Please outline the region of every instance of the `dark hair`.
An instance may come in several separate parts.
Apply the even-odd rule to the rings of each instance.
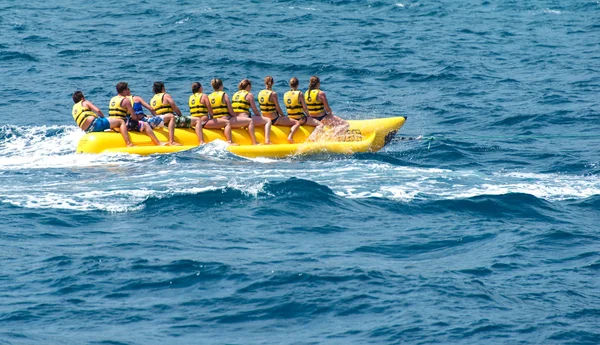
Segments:
[[[153,88],[153,92],[156,94],[161,93],[164,88],[164,83],[159,81],[155,82],[154,81]]]
[[[274,80],[272,76],[268,76],[264,78],[264,82],[266,86],[272,86],[274,84]]]
[[[244,79],[239,83],[238,88],[239,90],[243,90],[244,89],[248,86],[250,85],[251,87],[251,81],[248,79]]]
[[[194,94],[198,92],[199,92],[199,91],[202,87],[202,85],[198,82],[194,82],[192,85],[192,93],[194,93]]]
[[[319,77],[317,76],[313,76],[310,78],[308,90],[310,91],[311,90],[315,89],[317,85],[320,81]]]
[[[215,91],[224,85],[221,79],[216,78],[211,80],[211,85]]]
[[[82,91],[77,90],[79,91],[75,91],[72,96],[74,103],[79,103],[84,97]]]
[[[290,79],[289,83],[290,87],[295,88],[297,88],[299,84],[298,78],[294,77]]]
[[[117,93],[119,94],[125,91],[128,87],[128,83],[124,82],[119,82],[118,84],[117,82],[116,89]]]

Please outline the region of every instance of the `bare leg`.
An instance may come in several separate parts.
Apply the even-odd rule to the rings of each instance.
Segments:
[[[251,119],[252,121],[253,126],[259,125],[258,126],[265,124],[265,144],[270,144],[270,136],[271,122],[272,122],[270,118],[266,117],[253,116]],[[256,142],[255,137],[254,135],[254,139],[253,142]],[[251,135],[251,137],[254,133],[254,130]]]
[[[267,121],[265,125],[265,130],[264,128],[265,136],[265,144],[271,144],[270,140],[270,136],[272,123],[271,119],[264,117],[262,118]]]
[[[130,147],[134,146],[131,141],[129,136],[125,122],[124,120],[113,118],[108,118],[111,129],[116,128],[118,127],[121,134],[124,139],[126,146]]]
[[[230,145],[236,145],[234,146],[240,145],[232,142],[232,130],[231,125],[228,120],[228,122],[224,129],[224,133],[227,141]]]
[[[160,142],[157,138],[152,129],[150,125],[146,123],[143,123],[143,129],[142,129],[151,139],[155,145],[160,145],[162,146],[166,144],[167,143]]]
[[[168,145],[173,146],[179,146],[182,145],[174,141],[174,132],[176,123],[175,122],[174,115],[172,114],[168,114],[164,115],[164,122],[168,124],[169,138]]]
[[[202,122],[208,118],[204,116],[200,118],[194,117],[192,117],[192,124],[195,125],[195,132],[198,138],[199,144],[199,145],[203,145],[205,144],[203,135],[203,131]]]
[[[250,120],[249,124],[248,125],[248,131],[251,139],[252,145],[257,145],[257,141],[256,139],[254,125],[254,121]]]
[[[286,126],[290,126],[291,128],[287,140],[289,143],[293,143],[293,136],[299,128],[300,126],[300,122],[290,118],[286,116],[280,116],[277,122],[277,125]]]

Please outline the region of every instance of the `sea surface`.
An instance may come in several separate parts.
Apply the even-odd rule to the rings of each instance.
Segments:
[[[478,0],[182,1],[132,0],[80,1],[0,0],[0,182],[0,344],[506,344],[600,344],[600,2],[595,0]],[[70,115],[73,91],[80,90],[106,113],[117,82],[127,80],[134,94],[150,99],[152,83],[160,80],[185,112],[192,82],[199,81],[209,90],[210,78],[222,78],[230,95],[242,78],[250,78],[257,94],[266,75],[274,76],[276,92],[284,94],[289,78],[296,76],[305,90],[311,75],[319,75],[334,112],[345,119],[367,119],[404,115],[409,118],[394,141],[379,152],[340,156],[293,157],[281,160],[240,158],[226,151],[223,143],[214,143],[186,152],[156,156],[74,154],[81,133]]]

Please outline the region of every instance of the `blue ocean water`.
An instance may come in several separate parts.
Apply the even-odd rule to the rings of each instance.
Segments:
[[[0,137],[0,264],[0,344],[599,344],[600,196],[600,2],[584,0],[464,1],[185,1],[21,2],[0,0],[0,68],[3,79]],[[395,141],[378,153],[273,160],[239,158],[215,143],[187,152],[152,157],[74,154],[81,135],[70,114],[72,92],[79,89],[104,111],[118,81],[128,81],[133,92],[150,99],[152,82],[161,80],[184,110],[194,80],[208,86],[211,78],[221,77],[229,94],[242,78],[250,78],[257,93],[265,76],[273,75],[277,92],[286,92],[287,80],[296,75],[305,89],[310,75],[319,75],[334,112],[346,119],[364,119],[404,115],[409,118]],[[425,140],[403,141],[398,138],[420,136]]]

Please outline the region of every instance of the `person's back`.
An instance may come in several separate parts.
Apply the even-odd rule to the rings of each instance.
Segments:
[[[222,90],[215,90],[208,96],[211,106],[213,110],[213,116],[216,118],[226,117],[230,116],[227,104],[225,101],[225,92]]]

